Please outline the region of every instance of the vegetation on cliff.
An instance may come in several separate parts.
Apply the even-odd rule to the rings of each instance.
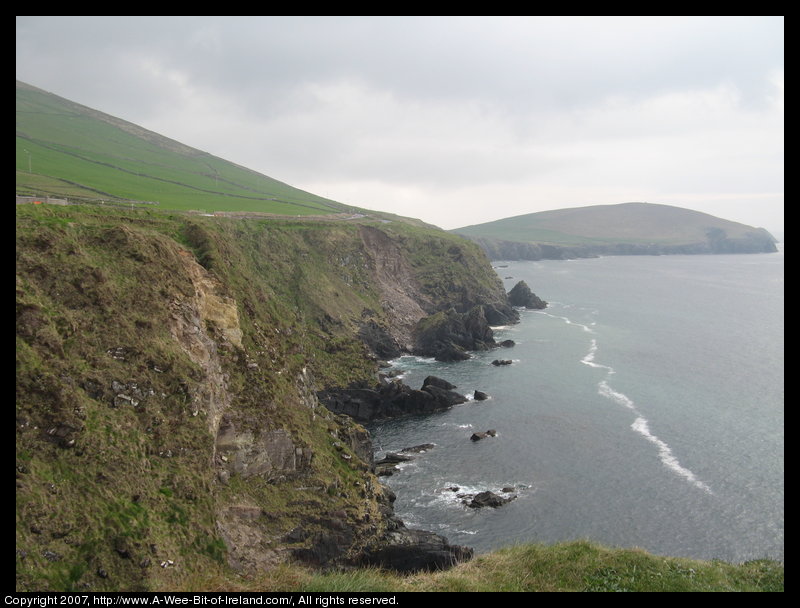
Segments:
[[[401,224],[208,218],[151,211],[72,206],[17,205],[16,290],[17,340],[17,583],[19,589],[165,589],[201,572],[262,569],[290,559],[314,565],[351,557],[381,538],[391,524],[391,501],[370,471],[371,447],[362,428],[318,405],[316,390],[375,381],[378,359],[357,335],[366,320],[399,343],[410,342],[414,323],[438,307],[450,307],[468,297],[491,301],[505,296],[479,248],[455,236]],[[464,288],[442,295],[440,285],[428,281],[438,263],[448,269],[441,274]],[[405,303],[394,300],[397,292],[405,293]]]

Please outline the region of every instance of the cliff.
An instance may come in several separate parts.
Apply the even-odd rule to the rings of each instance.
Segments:
[[[142,590],[203,587],[208,578],[263,571],[285,561],[314,565],[378,563],[392,555],[398,568],[434,568],[472,554],[430,533],[407,530],[392,514],[392,496],[375,478],[369,435],[348,417],[337,415],[320,404],[317,391],[375,383],[379,359],[413,348],[419,323],[440,311],[494,310],[507,305],[502,285],[477,245],[442,232],[396,222],[294,221],[195,217],[190,215],[41,205],[17,207],[16,256],[17,381],[16,386],[17,590]]]

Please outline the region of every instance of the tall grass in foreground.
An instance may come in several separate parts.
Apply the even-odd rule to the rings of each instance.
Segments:
[[[477,557],[470,562],[446,571],[404,576],[372,568],[319,573],[284,565],[277,568],[266,578],[206,581],[214,591],[289,591],[345,593],[350,592],[553,592],[559,591],[588,592],[675,592],[728,591],[747,592],[784,590],[784,565],[770,560],[756,560],[737,565],[714,560],[706,561],[656,556],[639,549],[614,549],[583,541],[549,545],[522,545],[503,549]]]

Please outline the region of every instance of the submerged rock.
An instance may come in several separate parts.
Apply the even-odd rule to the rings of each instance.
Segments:
[[[416,453],[422,453],[430,450],[434,448],[436,444],[429,443],[421,444],[416,446],[406,447],[399,451],[402,453],[409,453],[407,452]]]

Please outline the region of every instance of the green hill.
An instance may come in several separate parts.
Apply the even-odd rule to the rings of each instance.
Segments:
[[[230,211],[258,212],[289,215],[314,215],[359,211],[355,208],[320,197],[212,155],[189,147],[133,124],[62,98],[21,82],[16,82],[16,191],[18,195],[47,196],[89,201],[134,201],[157,202],[159,208],[181,210]]]
[[[579,257],[597,255],[629,254],[765,252],[775,251],[775,240],[766,230],[730,221],[692,210],[667,205],[634,202],[614,205],[601,205],[562,209],[528,214],[461,228],[451,231],[479,242],[494,259],[535,259],[551,257]]]

